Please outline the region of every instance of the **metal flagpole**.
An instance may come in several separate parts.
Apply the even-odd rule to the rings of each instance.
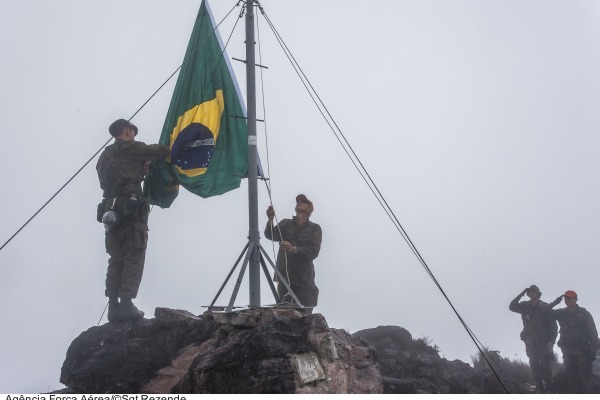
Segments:
[[[255,66],[254,6],[255,0],[246,0],[246,56],[247,92],[248,159],[248,187],[249,209],[249,240],[208,309],[217,309],[222,307],[214,305],[235,270],[243,259],[236,283],[228,305],[224,310],[231,312],[247,267],[249,271],[249,307],[261,307],[260,281],[261,275],[261,267],[267,279],[274,297],[277,303],[281,302],[273,281],[270,276],[266,265],[265,258],[273,269],[278,279],[284,286],[299,307],[303,307],[286,280],[278,270],[260,244],[260,237],[258,227],[258,167],[256,117],[256,87]]]
[[[248,136],[248,185],[249,207],[249,250],[250,254],[249,261],[249,303],[250,307],[259,307],[261,302],[260,295],[260,238],[258,229],[257,158],[256,113],[255,47],[254,32],[254,0],[249,0],[246,4],[246,64],[247,86],[247,114]]]

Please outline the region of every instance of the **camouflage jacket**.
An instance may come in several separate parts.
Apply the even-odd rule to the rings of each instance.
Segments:
[[[314,280],[315,274],[313,260],[318,256],[321,248],[322,234],[321,227],[317,224],[309,221],[299,226],[294,219],[284,219],[276,226],[272,228],[268,222],[264,232],[265,238],[275,241],[289,241],[296,249],[296,253],[286,253],[280,245],[277,257],[277,268],[282,275],[287,279],[289,274],[289,284],[300,287],[316,287]],[[286,269],[286,254],[287,256],[287,272]]]
[[[523,330],[521,333],[521,339],[527,344],[531,344],[535,342],[545,344],[550,342],[554,343],[556,339],[558,330],[556,322],[551,313],[552,311],[548,304],[540,300],[535,306],[530,300],[519,302],[520,296],[518,296],[510,302],[509,309],[512,311],[520,314],[523,322]]]
[[[170,150],[165,146],[156,144],[152,145],[147,145],[143,142],[133,141],[128,142],[116,139],[114,143],[106,147],[99,159],[96,167],[104,198],[119,197],[119,196],[126,197],[135,196],[141,199],[142,195],[141,183],[144,179],[146,170],[145,166],[145,162],[165,158],[170,154]]]
[[[598,333],[592,315],[586,309],[576,305],[575,312],[569,312],[568,308],[564,308],[556,310],[552,310],[552,315],[558,322],[560,326],[560,337],[558,344],[561,348],[563,352],[572,353],[580,353],[594,352],[598,349],[599,345]]]

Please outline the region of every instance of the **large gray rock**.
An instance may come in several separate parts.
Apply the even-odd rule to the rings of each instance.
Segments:
[[[439,349],[426,338],[413,339],[411,334],[406,329],[395,326],[380,326],[378,327],[357,332],[353,335],[368,341],[376,350],[384,381],[384,393],[527,393],[531,391],[531,374],[528,366],[501,357],[497,351],[486,351],[488,359],[495,366],[496,374],[491,370],[486,362],[482,361],[474,368],[469,364],[459,360],[450,361],[439,356]]]
[[[353,336],[362,338],[367,341],[376,349],[378,359],[384,379],[384,392],[400,394],[409,393],[481,393],[481,379],[473,382],[474,371],[470,365],[459,360],[449,361],[440,357],[437,348],[429,343],[427,339],[413,339],[411,334],[406,329],[396,326],[380,326],[375,328],[358,331]]]
[[[292,309],[257,308],[229,313],[205,313],[200,318],[181,310],[157,309],[154,319],[128,323],[110,323],[84,331],[70,346],[61,372],[61,382],[77,392],[90,393],[383,393],[383,384],[374,349],[366,342],[343,331],[329,328],[323,316],[319,314],[306,316]]]
[[[156,319],[143,319],[136,322],[109,323],[91,328],[84,332],[71,343],[61,370],[60,382],[80,393],[138,393],[145,382],[152,378],[159,369],[167,366],[180,354],[181,350],[192,344],[205,342],[214,336],[219,327],[217,323],[207,318],[200,319],[184,311],[163,309],[156,309]]]

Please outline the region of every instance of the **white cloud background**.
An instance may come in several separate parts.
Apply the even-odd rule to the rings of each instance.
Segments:
[[[264,1],[264,8],[457,309],[483,343],[510,357],[526,357],[519,338],[520,318],[507,310],[508,302],[527,285],[538,283],[547,301],[572,288],[598,321],[600,310],[598,283],[599,238],[598,139],[600,92],[600,4],[593,1],[382,1]],[[107,127],[116,118],[129,118],[181,63],[200,1],[145,1],[6,0],[0,3],[0,129],[4,145],[0,147],[1,211],[0,240],[2,244],[109,139]],[[319,308],[331,326],[353,331],[388,324],[405,327],[415,336],[428,336],[447,358],[467,360],[477,351],[459,322],[350,163],[283,56],[263,18],[259,16],[265,96],[273,202],[280,218],[292,216],[295,194],[304,193],[316,203],[313,220],[323,226],[323,250],[316,261]],[[95,221],[95,210],[101,196],[93,161],[33,221],[0,252],[0,303],[3,311],[0,392],[34,392],[58,389],[60,370],[68,346],[79,333],[96,324],[107,301],[103,294],[106,263],[102,226]],[[150,316],[156,306],[183,308],[199,314],[211,301],[247,240],[247,184],[217,198],[201,199],[183,191],[170,209],[154,209],[150,218],[150,238],[145,274],[136,304]],[[140,128],[139,141],[157,142],[174,86],[174,78],[132,121]],[[245,58],[242,20],[228,48],[229,57]],[[216,20],[220,21],[236,2],[223,0],[210,2]],[[260,229],[269,200],[264,185],[259,183]],[[265,131],[259,122],[259,150],[266,168]],[[245,88],[244,65],[233,61],[241,87]],[[220,30],[226,40],[236,18],[228,18]],[[262,285],[264,304],[273,302],[267,284]],[[246,281],[236,303],[247,304]],[[231,289],[227,289],[219,303],[227,302]]]

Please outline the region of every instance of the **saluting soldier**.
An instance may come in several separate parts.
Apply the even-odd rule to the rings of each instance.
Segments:
[[[592,315],[584,308],[577,304],[578,297],[576,292],[568,289],[563,295],[556,299],[554,303],[558,304],[563,297],[566,308],[552,310],[552,315],[558,322],[560,326],[560,336],[558,344],[562,351],[564,364],[569,386],[570,392],[575,393],[592,393],[592,364],[596,357],[596,353],[600,345],[598,334]]]
[[[300,302],[305,308],[305,314],[311,314],[313,308],[317,306],[319,290],[315,283],[315,272],[313,260],[319,255],[322,239],[321,227],[309,220],[314,209],[313,204],[304,194],[299,194],[296,198],[295,216],[291,219],[283,219],[274,227],[273,222],[275,212],[271,205],[267,210],[268,221],[264,233],[266,238],[280,243],[279,251],[277,257],[276,267],[285,279]],[[283,302],[294,303],[293,298],[283,283],[278,282],[277,290],[280,298]],[[278,277],[274,279],[278,281]]]
[[[110,125],[109,133],[115,138],[115,142],[105,148],[99,159],[96,167],[103,195],[103,202],[99,205],[98,220],[104,222],[106,230],[105,246],[110,257],[108,263],[105,294],[109,299],[108,321],[143,319],[144,314],[131,301],[137,296],[143,273],[148,234],[149,205],[143,200],[141,183],[147,171],[149,161],[163,159],[169,156],[170,151],[168,147],[156,144],[150,145],[134,140],[139,130],[136,126],[124,119],[119,119]]]
[[[557,325],[551,313],[552,311],[549,305],[540,299],[542,293],[536,285],[532,285],[525,289],[516,297],[510,302],[509,309],[512,311],[521,314],[523,325],[523,329],[520,335],[525,344],[526,350],[530,365],[536,384],[536,391],[539,393],[549,393],[552,379],[552,373],[550,365],[553,358],[553,348],[557,335]],[[523,301],[519,301],[526,293],[530,300]]]

